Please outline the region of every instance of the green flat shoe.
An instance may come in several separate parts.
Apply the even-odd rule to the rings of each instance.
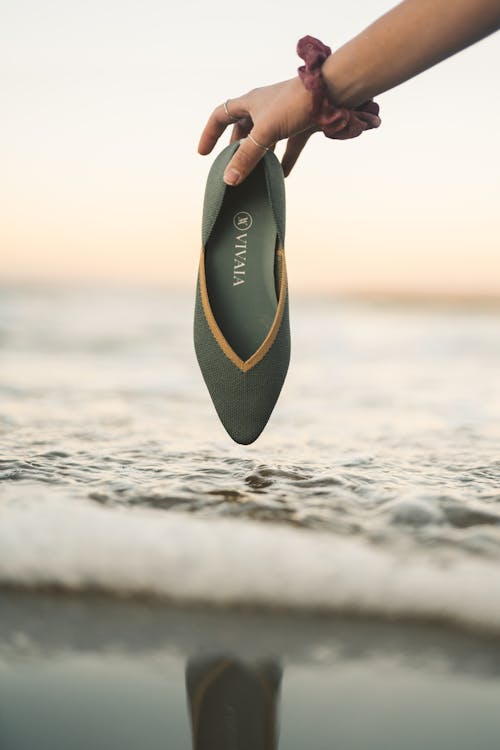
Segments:
[[[284,250],[285,218],[285,195],[283,174],[280,163],[272,151],[268,151],[248,178],[240,186],[228,187],[223,180],[223,173],[233,154],[240,145],[236,142],[225,148],[214,161],[207,180],[203,210],[201,255],[198,276],[194,323],[194,344],[199,366],[220,420],[231,438],[241,444],[249,444],[256,440],[266,425],[280,394],[288,368],[290,356],[290,342],[287,277]]]

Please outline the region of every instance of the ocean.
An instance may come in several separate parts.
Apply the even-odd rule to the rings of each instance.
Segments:
[[[82,715],[76,711],[66,723],[36,722],[31,736],[18,707],[25,701],[37,715],[41,693],[47,703],[44,716],[84,674],[86,714],[96,717],[102,703],[91,697],[90,683],[109,702],[113,689],[121,698],[96,723],[86,722],[81,747],[190,747],[188,705],[196,654],[238,653],[239,672],[228,672],[229,687],[250,691],[267,679],[276,704],[284,667],[293,685],[284,704],[286,741],[279,748],[336,746],[330,734],[338,730],[341,748],[470,747],[467,732],[473,726],[475,747],[497,747],[496,705],[500,696],[500,420],[500,308],[484,305],[379,302],[291,295],[292,360],[282,395],[262,436],[250,447],[235,445],[219,423],[197,366],[192,343],[193,293],[158,289],[6,286],[0,292],[0,676],[0,717],[0,748],[65,747]],[[155,725],[145,694],[157,696],[159,668],[171,677],[170,687],[187,679],[171,705],[170,725],[181,733],[166,746],[161,700]],[[138,703],[148,732],[142,746],[124,716],[124,684],[136,679],[144,688]],[[363,729],[345,720],[349,695],[352,711],[371,706]],[[398,715],[391,741],[379,721],[391,704]],[[326,699],[336,680],[339,712],[333,729]],[[437,744],[435,705],[439,695],[443,735]],[[233,743],[238,707],[224,725]],[[269,740],[252,740],[251,747],[278,747]],[[389,704],[375,677],[382,670]],[[309,706],[308,720],[298,718],[301,704]],[[420,739],[413,733],[434,715]],[[409,703],[395,707],[407,687]],[[101,728],[114,710],[121,718]],[[87,732],[101,732],[102,745]],[[412,740],[400,740],[412,726]]]
[[[234,445],[220,425],[199,372],[192,346],[192,294],[159,290],[28,288],[3,288],[0,298],[1,428],[0,583],[16,587],[56,587],[69,591],[93,590],[157,596],[171,601],[253,605],[442,619],[500,632],[500,311],[344,302],[291,297],[292,360],[285,387],[265,432],[252,447]]]

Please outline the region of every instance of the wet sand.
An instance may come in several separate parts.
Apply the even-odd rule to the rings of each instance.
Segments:
[[[424,748],[493,750],[498,748],[500,691],[500,640],[439,625],[351,618],[317,617],[297,614],[177,608],[144,600],[118,600],[103,596],[74,596],[10,591],[0,593],[0,747],[4,750],[163,748],[297,750],[302,749],[411,750]]]

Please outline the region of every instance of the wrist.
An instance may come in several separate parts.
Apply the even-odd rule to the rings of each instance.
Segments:
[[[346,65],[343,58],[342,49],[332,53],[325,61],[322,67],[322,74],[328,93],[330,100],[338,106],[342,107],[355,108],[371,97],[364,91],[364,87],[356,70],[352,65]]]
[[[359,136],[363,131],[378,127],[381,122],[378,116],[379,108],[374,101],[361,101],[351,106],[350,101],[361,95],[360,89],[356,92],[356,87],[348,84],[348,79],[337,81],[335,70],[335,60],[330,48],[314,37],[305,36],[297,43],[297,53],[303,59],[305,64],[299,67],[298,71],[302,84],[312,97],[312,106],[311,115],[313,123],[329,138],[348,139]],[[332,76],[332,65],[335,71]]]

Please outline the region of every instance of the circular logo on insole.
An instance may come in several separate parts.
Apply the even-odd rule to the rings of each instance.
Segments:
[[[233,223],[236,229],[243,232],[248,230],[252,225],[253,221],[252,217],[249,212],[244,211],[240,211],[234,215],[233,219]]]

